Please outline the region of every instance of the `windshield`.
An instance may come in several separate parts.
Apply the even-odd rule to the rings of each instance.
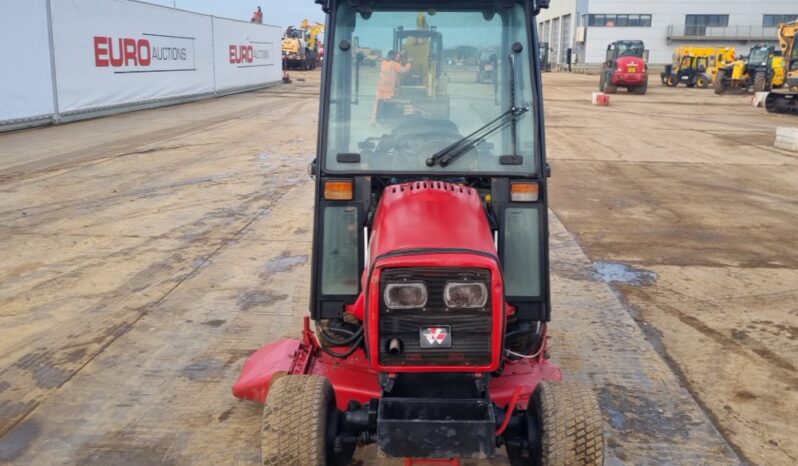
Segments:
[[[618,50],[618,57],[637,57],[642,58],[645,52],[643,43],[639,42],[620,42],[617,44]]]
[[[766,48],[751,48],[749,62],[753,64],[765,64],[769,57],[769,50]]]
[[[530,107],[533,98],[524,7],[517,5],[497,12],[469,11],[444,11],[427,8],[421,11],[372,10],[362,14],[342,1],[337,11],[329,100],[325,166],[328,171],[392,172],[535,173],[534,111],[513,112],[485,136],[472,138],[449,163],[430,164],[430,157],[454,146],[509,111],[515,105],[520,108]],[[382,54],[371,61],[362,54],[363,50],[379,50]],[[512,53],[515,42],[523,48],[520,53]]]

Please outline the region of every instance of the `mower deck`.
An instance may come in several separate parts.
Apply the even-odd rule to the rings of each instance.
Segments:
[[[328,378],[334,389],[338,408],[344,411],[352,400],[363,404],[381,397],[382,391],[378,373],[372,370],[363,350],[359,349],[346,359],[335,358],[321,351],[315,335],[309,328],[309,319],[305,317],[302,339],[284,339],[265,345],[249,357],[233,389],[233,394],[239,398],[264,403],[267,396],[269,388],[275,378],[285,375],[319,375]],[[541,381],[559,381],[563,378],[559,367],[545,359],[543,350],[538,357],[523,359],[506,363],[501,374],[490,379],[489,390],[492,400],[497,406],[504,407],[509,404],[518,386],[516,409],[526,409],[533,392]]]

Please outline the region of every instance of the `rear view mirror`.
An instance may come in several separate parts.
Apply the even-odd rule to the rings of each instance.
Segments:
[[[314,181],[315,179],[316,172],[317,170],[317,161],[315,158],[313,161],[309,163],[307,168],[308,174]]]

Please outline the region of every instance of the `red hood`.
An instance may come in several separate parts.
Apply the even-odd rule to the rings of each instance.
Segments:
[[[450,183],[431,181],[422,181],[386,187],[373,222],[373,233],[370,245],[370,266],[379,256],[401,250],[438,249],[463,249],[477,251],[495,255],[496,252],[491,231],[479,194],[475,189]]]

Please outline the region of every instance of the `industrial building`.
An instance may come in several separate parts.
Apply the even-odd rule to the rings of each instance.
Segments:
[[[549,43],[551,63],[562,65],[568,63],[569,49],[572,63],[578,65],[597,65],[603,62],[607,45],[616,40],[644,40],[649,56],[649,62],[653,64],[670,64],[673,48],[693,44],[704,46],[733,46],[746,53],[752,44],[765,43],[776,43],[776,33],[779,23],[795,20],[798,16],[798,2],[794,0],[710,0],[699,2],[680,0],[559,0],[551,2],[550,9],[541,11],[537,18],[540,41]]]

